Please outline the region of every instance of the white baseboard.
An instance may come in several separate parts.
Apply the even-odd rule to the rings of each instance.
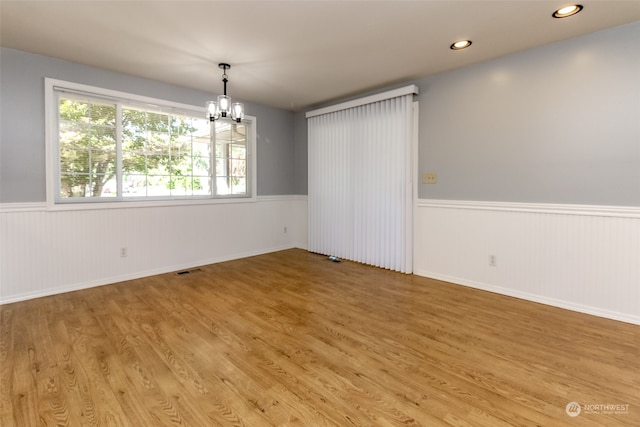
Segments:
[[[0,300],[0,305],[8,304],[43,297],[86,289],[157,275],[189,269],[206,265],[229,261],[274,252],[291,249],[295,246],[289,246],[276,247],[255,251],[233,254],[227,256],[203,260],[193,263],[185,263],[181,264],[164,266],[159,268],[127,274],[102,278],[98,280],[46,289],[20,295],[15,295],[9,298]]]
[[[573,302],[555,299],[502,287],[491,285],[484,283],[471,281],[456,277],[449,276],[421,270],[413,273],[417,275],[457,285],[463,286],[507,296],[560,308],[605,318],[624,322],[637,325],[640,325],[640,316],[637,316],[605,310],[597,307],[581,305]]]

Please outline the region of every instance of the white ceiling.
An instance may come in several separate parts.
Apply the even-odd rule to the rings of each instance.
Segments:
[[[0,0],[0,41],[2,46],[63,59],[105,69],[175,84],[217,94],[222,93],[220,62],[230,62],[228,94],[234,98],[261,103],[291,110],[301,110],[339,98],[460,67],[595,31],[640,20],[640,0],[583,0],[584,9],[580,14],[564,19],[552,19],[551,12],[569,2],[540,0],[464,1],[453,0],[321,1],[300,0],[224,1],[140,1],[102,0],[60,1]],[[474,40],[470,49],[454,52],[448,48],[452,42],[464,38]]]

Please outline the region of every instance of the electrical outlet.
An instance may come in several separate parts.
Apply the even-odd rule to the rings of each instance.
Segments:
[[[426,184],[436,184],[437,182],[437,173],[433,172],[427,172],[423,174],[423,183]]]
[[[496,265],[497,267],[497,256],[495,255],[489,255],[489,266],[495,267]]]
[[[120,256],[123,257],[127,257],[128,253],[127,247],[122,247],[120,250]]]
[[[288,230],[286,226],[284,228],[284,232],[283,230],[284,234],[286,234]]]

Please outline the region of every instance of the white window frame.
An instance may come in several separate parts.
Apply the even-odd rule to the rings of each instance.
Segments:
[[[257,163],[256,159],[257,119],[253,116],[245,116],[242,122],[248,126],[249,137],[247,143],[247,195],[218,195],[171,198],[171,197],[124,200],[95,200],[90,201],[80,200],[75,200],[68,202],[59,202],[56,196],[59,186],[59,170],[58,160],[59,156],[58,133],[58,110],[56,89],[64,89],[74,92],[81,92],[86,94],[161,107],[189,112],[195,115],[205,115],[205,108],[175,102],[66,81],[49,78],[45,78],[45,144],[46,166],[46,197],[48,210],[78,210],[120,208],[209,204],[257,202]],[[213,173],[215,178],[215,168]]]

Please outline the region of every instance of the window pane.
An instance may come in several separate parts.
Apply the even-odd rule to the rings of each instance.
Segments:
[[[123,183],[123,196],[128,198],[131,197],[147,197],[146,186],[146,175],[138,174],[129,174],[124,176]]]
[[[91,128],[89,142],[92,149],[97,149],[113,151],[115,152],[116,148],[116,132],[115,128],[100,127],[96,126]]]
[[[246,179],[244,178],[236,177],[232,177],[231,180],[231,194],[245,194],[246,192]]]
[[[234,124],[232,128],[232,139],[235,144],[246,144],[246,125],[244,124]]]
[[[246,146],[242,145],[233,144],[230,148],[230,157],[236,159],[246,159]]]
[[[115,178],[108,181],[107,181],[102,190],[102,197],[117,197],[117,183]]]
[[[147,195],[153,197],[170,196],[172,184],[170,176],[166,175],[148,175],[147,178]]]
[[[144,142],[144,136],[146,132],[145,120],[146,116],[144,111],[136,110],[126,108],[128,109],[123,109],[122,116],[123,114],[122,121],[124,138],[135,140],[139,142]],[[137,138],[143,138],[140,140]]]
[[[90,132],[90,127],[86,125],[75,122],[65,121],[60,121],[59,138],[60,147],[87,147],[88,143],[87,139]]]
[[[168,116],[164,114],[146,111],[146,128],[150,131],[168,133]]]
[[[210,156],[211,148],[211,144],[209,138],[194,137],[192,142],[192,146],[193,154],[197,154],[208,157]]]
[[[210,165],[210,161],[211,161],[209,157],[197,156],[193,156],[193,164],[192,169],[194,175],[203,176],[210,176],[211,172]]]
[[[62,173],[60,180],[60,197],[65,198],[86,197],[86,194],[89,182],[89,175],[86,173]]]
[[[191,176],[193,170],[192,163],[193,159],[189,156],[184,156],[179,162],[173,161],[171,168],[171,175],[176,176]]]
[[[231,194],[231,192],[228,181],[228,177],[224,176],[217,176],[216,179],[216,193],[219,195],[226,195]]]
[[[146,194],[150,196],[192,196],[195,187],[200,194],[204,191],[209,191],[210,149],[211,144],[209,135],[210,127],[207,121],[185,116],[134,110],[126,110],[125,131],[123,139],[123,171],[147,174],[145,186]],[[196,187],[193,183],[194,168],[198,170],[198,175],[206,175],[206,179],[199,179]]]
[[[194,176],[192,182],[192,187],[193,195],[203,196],[211,194],[211,190],[210,183],[211,180],[209,176]]]
[[[145,175],[147,171],[146,160],[146,155],[135,152],[123,152],[123,171],[127,173],[134,173],[132,174],[141,173],[145,173]]]
[[[116,121],[116,110],[113,105],[107,105],[91,104],[90,113],[90,122],[98,125],[102,125],[110,127],[115,127]]]
[[[91,150],[89,154],[90,154],[90,166],[91,172],[106,176],[110,179],[115,174],[116,160],[116,151],[98,150]]]
[[[61,98],[59,104],[59,116],[61,120],[68,120],[74,122],[83,123],[81,122],[88,123],[89,121],[90,103],[78,100]]]
[[[216,121],[215,123],[216,133],[215,137],[217,142],[227,142],[231,141],[231,124],[227,122]]]
[[[226,145],[227,144],[216,141],[215,154],[216,158],[226,157]]]
[[[230,162],[230,171],[229,175],[236,177],[245,177],[246,175],[246,162],[245,160],[241,160],[231,159]]]
[[[107,182],[115,178],[116,164],[116,134],[115,123],[116,105],[98,102],[62,97],[59,101],[59,127],[58,134],[59,148],[60,198],[113,197],[112,192],[104,191]]]
[[[226,158],[224,158],[220,157],[216,159],[216,176],[226,176],[227,174],[227,168],[228,164]]]
[[[173,176],[171,180],[171,194],[178,196],[187,196],[192,194],[192,181],[191,177],[187,176]]]
[[[247,125],[242,123],[232,123],[224,122],[220,123],[216,122],[215,144],[216,172],[216,191],[217,195],[241,194],[247,194],[247,189],[246,185],[247,177]]]
[[[147,173],[153,175],[162,174],[168,171],[170,164],[170,158],[168,154],[164,155],[146,155],[147,163]]]
[[[60,152],[60,167],[63,174],[68,175],[79,173],[89,174],[89,151],[85,149],[71,149],[62,149]]]
[[[146,152],[156,154],[164,154],[168,156],[170,151],[169,135],[165,133],[153,132],[149,132],[147,141],[146,142]]]
[[[172,139],[171,148],[171,153],[172,157],[176,158],[180,158],[187,155],[191,155],[192,145],[192,140],[191,136],[187,135],[188,136],[178,136]]]

